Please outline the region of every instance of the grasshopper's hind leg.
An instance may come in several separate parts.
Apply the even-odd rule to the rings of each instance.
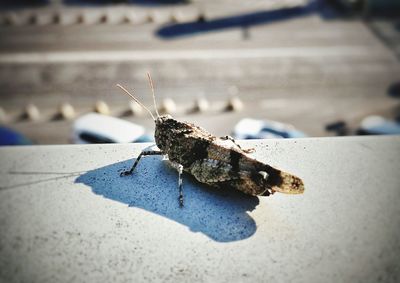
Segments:
[[[152,150],[146,151],[142,151],[138,157],[136,159],[131,169],[127,171],[124,171],[120,173],[120,176],[124,176],[131,175],[138,164],[142,156],[157,155],[162,155],[164,154],[160,151],[156,151]]]
[[[182,176],[183,172],[183,167],[182,165],[175,162],[171,162],[171,166],[175,168],[178,172],[178,182],[179,198],[178,196],[179,206],[182,207],[183,207],[184,203],[183,192],[183,180]]]
[[[236,143],[235,139],[233,137],[226,135],[228,136],[219,137],[223,140],[228,140],[230,141],[235,145],[241,150],[246,153],[252,153],[256,150],[253,148],[244,149],[237,143]]]

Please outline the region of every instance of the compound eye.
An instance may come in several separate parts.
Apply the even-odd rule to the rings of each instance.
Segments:
[[[259,171],[258,174],[261,175],[264,180],[266,180],[268,177],[269,176],[267,172],[263,171]]]

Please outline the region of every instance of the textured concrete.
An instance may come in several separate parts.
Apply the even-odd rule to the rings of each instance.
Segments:
[[[337,138],[242,142],[244,146],[256,146],[256,158],[303,177],[306,187],[305,195],[277,195],[267,198],[248,197],[241,194],[215,190],[202,186],[185,176],[184,182],[185,208],[178,208],[177,174],[158,157],[143,158],[134,176],[120,178],[118,172],[131,165],[131,158],[138,155],[144,145],[131,145],[48,146],[0,148],[0,282],[211,282],[398,282],[400,274],[400,217],[400,183],[398,175],[400,166],[400,137],[356,137],[352,138]]]

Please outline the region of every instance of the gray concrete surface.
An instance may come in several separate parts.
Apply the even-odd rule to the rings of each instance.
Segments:
[[[276,195],[268,198],[247,197],[239,193],[212,190],[184,177],[185,208],[179,209],[177,199],[177,174],[157,157],[144,158],[134,176],[120,178],[118,172],[132,165],[131,157],[138,155],[144,145],[131,145],[48,146],[0,148],[0,281],[7,282],[278,282],[398,282],[400,274],[400,205],[400,182],[398,176],[400,165],[400,137],[354,137],[287,140],[273,140],[240,142],[243,146],[256,148],[255,156],[261,160],[302,177],[307,188],[304,195]]]

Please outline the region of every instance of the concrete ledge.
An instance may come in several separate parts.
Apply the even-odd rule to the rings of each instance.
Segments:
[[[123,281],[138,282],[148,281],[173,282],[253,282],[257,281],[336,282],[395,282],[399,279],[400,193],[399,169],[400,137],[356,137],[313,139],[248,141],[240,143],[245,147],[256,147],[256,158],[302,177],[306,186],[305,194],[296,196],[276,194],[267,198],[248,197],[236,192],[217,191],[199,184],[188,177],[184,178],[185,208],[178,209],[177,174],[157,157],[147,157],[140,163],[134,176],[120,178],[118,172],[130,166],[132,161],[146,145],[140,144],[71,146],[0,147],[0,281],[9,282],[80,282]]]

